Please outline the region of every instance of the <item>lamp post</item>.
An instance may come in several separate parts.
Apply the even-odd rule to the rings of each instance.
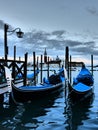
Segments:
[[[7,33],[10,32],[8,33],[13,33],[17,30],[20,30],[16,32],[18,38],[22,38],[24,33],[22,32],[20,28],[17,28],[13,30],[9,30],[9,26],[6,24],[4,24],[4,54],[5,58],[4,56],[6,63],[7,61],[8,50],[7,39]]]

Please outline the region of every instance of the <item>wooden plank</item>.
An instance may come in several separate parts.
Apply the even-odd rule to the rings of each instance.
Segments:
[[[7,84],[9,83],[2,83],[4,84],[0,84],[0,88],[2,88],[10,85]]]
[[[20,63],[24,63],[26,61],[20,60],[15,60],[14,62]],[[5,61],[6,63],[5,59],[0,59],[0,62],[4,63]],[[13,60],[9,59],[7,59],[7,62],[13,62]]]
[[[0,88],[0,94],[3,94],[10,91],[11,89],[11,87],[5,86],[7,87]]]

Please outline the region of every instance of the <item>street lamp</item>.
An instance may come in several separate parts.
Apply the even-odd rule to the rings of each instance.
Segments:
[[[9,26],[6,24],[4,24],[4,50],[5,60],[7,61],[8,50],[7,41],[7,32],[11,33],[12,35],[12,33],[16,32],[16,33],[18,38],[22,38],[24,33],[22,32],[20,28],[17,28],[13,30],[9,30]],[[17,31],[15,30],[19,30],[20,31],[15,32]]]

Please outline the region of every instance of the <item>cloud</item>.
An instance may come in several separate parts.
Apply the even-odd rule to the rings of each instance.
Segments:
[[[94,48],[95,46],[95,42],[94,41],[90,41],[88,42],[84,42],[84,45],[90,48]]]
[[[98,55],[98,50],[96,50],[95,42],[93,41],[88,41],[90,42],[85,42],[81,44],[81,45],[76,47],[76,46],[72,48],[72,51],[78,54],[86,55],[85,54],[87,55],[88,54],[92,55],[90,54],[97,55]]]
[[[0,29],[4,29],[4,24],[3,20],[0,20]]]
[[[96,44],[95,39],[94,41],[88,40],[87,42],[87,38],[85,42],[85,37],[81,35],[82,39],[81,41],[81,39],[77,40],[72,40],[75,39],[77,39],[77,36],[73,34],[73,36],[71,37],[67,37],[70,36],[70,33],[66,31],[62,30],[58,30],[48,33],[47,32],[34,30],[35,31],[32,31],[28,33],[26,33],[24,38],[22,42],[25,44],[23,45],[28,45],[27,51],[32,52],[32,50],[37,52],[42,53],[44,50],[44,48],[47,48],[47,50],[51,50],[51,55],[53,52],[52,50],[55,50],[56,52],[60,51],[64,51],[65,47],[68,46],[70,47],[70,51],[71,51],[75,54],[97,54],[97,51],[95,50]],[[73,37],[74,35],[74,38]]]
[[[54,35],[58,38],[63,38],[63,37],[66,32],[67,31],[61,30],[55,30],[57,31],[53,31],[52,34],[53,35]]]
[[[82,42],[70,40],[65,40],[65,45],[67,46],[74,47],[78,46],[82,44]]]
[[[86,46],[83,47],[83,46],[74,48],[71,49],[75,52],[77,52],[77,54],[92,54],[93,50],[92,48],[89,48],[89,51],[88,51]]]
[[[98,16],[98,10],[94,7],[87,7],[86,9],[90,14]]]
[[[47,38],[50,34],[43,31],[31,30],[33,31],[25,33],[24,38],[22,41],[29,43],[27,44],[32,43],[32,44],[36,42],[38,42],[36,43],[43,41],[47,39]]]
[[[16,44],[17,48],[17,53],[22,55],[27,52],[31,54],[35,51],[38,55],[44,53],[44,51],[45,47],[50,54],[48,55],[59,55],[64,54],[65,48],[67,45],[70,49],[70,54],[80,55],[79,54],[83,55],[86,54],[91,54],[98,55],[97,46],[96,48],[97,38],[95,41],[95,39],[93,40],[85,39],[84,35],[81,35],[81,38],[79,33],[79,36],[74,34],[73,35],[66,31],[62,30],[57,30],[52,32],[48,32],[36,30],[32,30],[31,32],[26,32],[23,38],[18,40],[19,39],[15,40],[15,36],[13,39],[13,35],[10,36],[10,40],[8,43],[9,46],[12,46],[11,42],[12,43]],[[0,36],[0,42],[3,37],[1,38]],[[78,40],[77,38],[78,36]]]

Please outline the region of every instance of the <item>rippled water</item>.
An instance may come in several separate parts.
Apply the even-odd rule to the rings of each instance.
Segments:
[[[64,91],[58,94],[56,94],[53,96],[38,100],[30,102],[25,103],[21,103],[17,105],[13,104],[5,103],[4,104],[0,106],[0,129],[5,130],[51,130],[49,129],[54,130],[97,130],[98,128],[98,81],[97,76],[98,78],[98,72],[96,71],[94,72],[95,86],[94,91],[94,95],[90,100],[89,102],[76,104],[73,106],[72,106],[70,101],[66,98],[65,93]],[[77,72],[72,72],[75,73]]]

